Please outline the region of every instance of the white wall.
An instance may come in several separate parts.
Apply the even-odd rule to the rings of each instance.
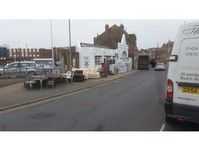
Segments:
[[[96,66],[95,61],[95,56],[103,56],[101,57],[107,56],[111,56],[111,57],[115,56],[115,54],[116,50],[112,49],[103,48],[95,47],[81,47],[77,48],[78,53],[79,51],[79,56],[80,68],[95,68],[99,66]],[[86,58],[85,60],[86,56],[88,59],[88,67],[86,64]]]

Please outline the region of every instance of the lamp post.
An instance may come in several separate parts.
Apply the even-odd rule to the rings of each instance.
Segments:
[[[68,23],[69,37],[69,70],[72,71],[72,56],[71,43],[71,23],[70,19],[68,19]]]
[[[53,70],[55,66],[54,54],[53,45],[53,33],[52,24],[52,20],[50,20],[50,40],[51,44],[52,56],[52,66]]]

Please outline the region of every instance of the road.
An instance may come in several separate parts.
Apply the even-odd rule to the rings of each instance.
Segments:
[[[30,106],[14,110],[3,112],[0,113],[0,130],[7,131],[5,130],[12,131],[149,131],[172,130],[183,130],[184,128],[177,125],[172,126],[164,123],[164,111],[163,107],[166,72],[144,71],[138,71],[123,78],[109,82],[98,87],[87,89],[71,94],[53,98],[51,102]]]

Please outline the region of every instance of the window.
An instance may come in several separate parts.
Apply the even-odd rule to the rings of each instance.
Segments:
[[[84,59],[84,65],[85,67],[89,67],[89,57],[85,56]]]
[[[101,63],[101,61],[102,57],[100,56],[95,56],[95,65],[100,65]]]

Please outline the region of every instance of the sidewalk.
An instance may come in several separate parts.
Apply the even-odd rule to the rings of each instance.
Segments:
[[[0,78],[0,88],[12,85],[17,83],[22,82],[25,80],[23,79],[10,79],[4,78]]]
[[[0,111],[1,111],[13,108],[24,105],[30,104],[44,100],[45,100],[51,97],[57,96],[74,92],[87,88],[94,87],[98,85],[106,83],[113,80],[119,79],[128,75],[131,74],[135,73],[137,71],[131,71],[131,72],[120,74],[112,76],[108,76],[107,78],[93,79],[88,80],[83,82],[75,82],[71,84],[61,84],[56,87],[57,88],[47,89],[36,89],[28,90],[23,87],[23,83],[19,83],[12,85],[6,87],[0,88]]]

